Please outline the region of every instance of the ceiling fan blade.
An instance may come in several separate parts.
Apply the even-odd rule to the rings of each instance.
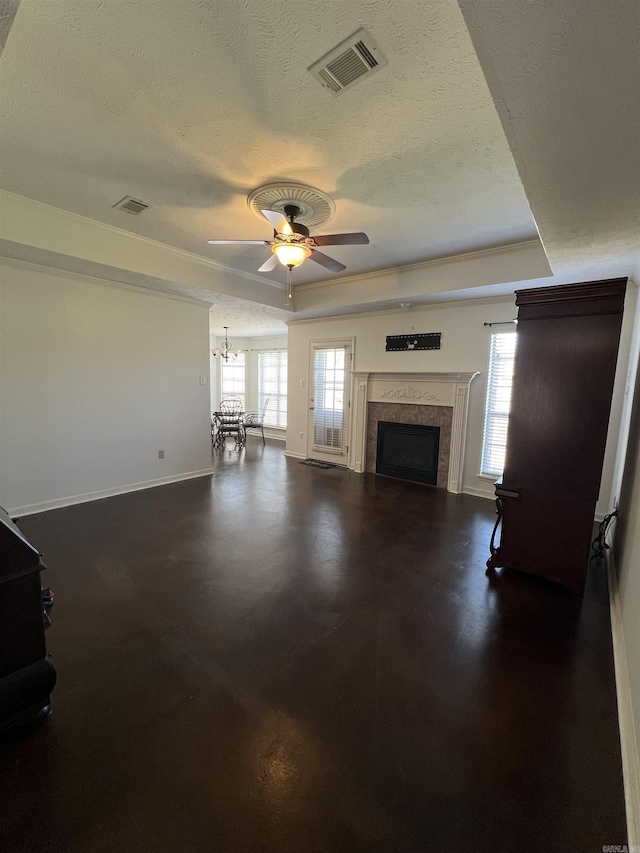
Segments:
[[[282,214],[272,210],[265,209],[261,211],[262,215],[276,228],[280,225],[284,217]]]
[[[260,240],[218,240],[215,239],[206,241],[210,244],[215,245],[230,245],[234,244],[255,245],[270,245],[270,241]]]
[[[315,242],[318,246],[337,245],[348,245],[369,244],[369,237],[364,232],[357,232],[355,233],[348,233],[318,236],[313,238]]]
[[[310,259],[322,265],[326,268],[333,272],[339,272],[347,268],[345,265],[326,255],[313,249],[311,251]]]
[[[276,255],[272,254],[258,269],[259,272],[264,272],[273,270],[278,264],[278,259]]]

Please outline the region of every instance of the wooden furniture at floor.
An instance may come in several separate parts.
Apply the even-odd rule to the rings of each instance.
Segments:
[[[56,680],[56,672],[46,652],[44,631],[49,622],[44,602],[52,603],[53,597],[49,590],[41,591],[40,572],[46,568],[37,549],[29,543],[4,509],[0,508],[0,734],[11,727],[27,725],[47,715],[50,707],[50,694]]]
[[[502,524],[499,547],[492,542],[488,569],[507,567],[551,579],[575,590],[584,585],[602,469],[624,303],[626,278],[603,281],[517,291],[518,333],[504,475],[496,485],[498,522]]]

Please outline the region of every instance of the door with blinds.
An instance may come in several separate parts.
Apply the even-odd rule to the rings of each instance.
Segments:
[[[352,347],[351,342],[319,342],[312,344],[309,384],[310,393],[307,454],[309,458],[347,466],[349,434],[349,392],[351,377],[351,367]]]

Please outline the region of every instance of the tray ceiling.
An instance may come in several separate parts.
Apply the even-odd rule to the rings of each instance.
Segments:
[[[271,231],[247,207],[246,196],[256,186],[280,179],[302,181],[330,193],[336,204],[336,215],[315,233],[362,230],[370,235],[370,246],[336,247],[331,253],[355,274],[538,237],[535,224],[467,29],[455,0],[330,3],[291,4],[285,0],[201,0],[192,3],[65,0],[64,4],[22,0],[1,63],[3,186],[8,190],[210,258],[237,271],[253,274],[267,256],[264,247],[209,247],[207,238],[268,239]],[[305,69],[362,25],[379,41],[389,66],[333,99]],[[152,206],[136,218],[111,206],[127,194]],[[297,284],[332,278],[324,269],[308,261],[295,274]],[[284,270],[269,275],[278,282]]]

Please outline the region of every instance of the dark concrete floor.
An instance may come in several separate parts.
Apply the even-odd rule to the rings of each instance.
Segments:
[[[584,601],[547,583],[511,574],[489,581],[483,572],[494,513],[490,501],[337,469],[318,470],[284,458],[282,448],[250,441],[245,452],[217,455],[215,476],[26,517],[20,527],[44,553],[57,598],[47,642],[59,674],[52,717],[32,737],[4,745],[1,755],[0,850],[15,853],[149,853],[217,851],[454,851],[458,852],[594,851],[626,840],[608,609],[601,575],[593,571]]]

